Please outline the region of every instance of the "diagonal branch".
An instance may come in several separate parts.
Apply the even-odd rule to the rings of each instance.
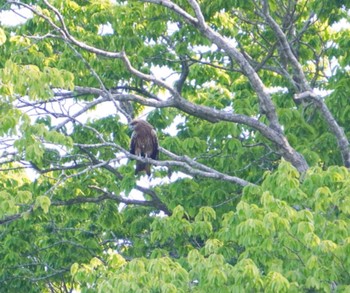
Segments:
[[[198,22],[199,25],[203,27],[207,26],[203,15],[201,11],[201,9],[199,5],[196,1],[197,0],[188,0],[189,3],[193,9],[197,18]]]
[[[137,102],[144,105],[160,108],[165,107],[174,107],[188,114],[196,116],[211,122],[228,121],[246,125],[260,132],[265,137],[274,143],[277,147],[279,152],[286,160],[290,162],[301,172],[306,171],[308,167],[304,158],[292,148],[286,138],[280,133],[262,123],[257,119],[243,115],[216,109],[201,105],[194,104],[181,97],[175,100],[170,99],[165,101],[161,101],[161,102],[143,98],[137,95],[129,94],[115,94],[115,100],[124,100]],[[103,94],[103,91],[95,88],[86,88],[76,87],[75,91],[79,93],[88,93]]]
[[[220,172],[216,170],[195,161],[186,156],[179,156],[172,153],[160,147],[160,151],[175,160],[163,160],[165,161],[153,160],[154,159],[140,157],[132,154],[128,151],[120,146],[114,143],[104,142],[105,143],[93,144],[75,144],[77,147],[87,149],[105,147],[112,147],[123,153],[127,158],[151,164],[157,166],[163,166],[167,167],[172,166],[176,166],[181,168],[186,171],[187,174],[194,176],[200,176],[214,179],[218,180],[222,180],[244,186],[252,184],[252,183],[237,177],[228,175]],[[103,162],[98,162],[97,166],[102,166]],[[104,164],[105,167],[108,164]]]
[[[204,172],[208,172],[216,175],[219,179],[227,181],[234,182],[242,186],[253,185],[255,185],[247,181],[240,178],[234,176],[230,176],[226,174],[221,173],[216,170],[198,162],[192,159],[187,156],[180,156],[176,155],[165,149],[161,147],[160,146],[159,150],[166,155],[173,159],[178,161],[182,161],[193,167],[198,168],[196,169],[201,170]]]

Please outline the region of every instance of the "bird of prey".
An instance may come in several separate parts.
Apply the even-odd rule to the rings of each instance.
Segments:
[[[156,132],[152,125],[145,121],[140,119],[133,119],[129,125],[133,131],[131,138],[130,149],[130,153],[142,157],[147,158],[151,158],[157,161],[159,152],[158,147],[158,141]],[[138,161],[136,163],[135,175],[144,170],[149,177],[151,174],[150,164]]]

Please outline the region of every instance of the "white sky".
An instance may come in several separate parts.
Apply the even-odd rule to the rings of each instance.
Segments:
[[[32,13],[30,10],[23,8],[19,8],[13,5],[12,6],[12,7],[14,11],[1,11],[0,14],[0,21],[1,25],[8,26],[15,26],[19,24],[25,23],[28,19],[32,17]]]

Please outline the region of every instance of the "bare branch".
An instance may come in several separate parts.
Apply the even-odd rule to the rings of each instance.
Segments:
[[[196,161],[192,159],[187,156],[178,156],[165,149],[161,147],[160,146],[159,150],[166,155],[175,160],[184,162],[193,167],[203,171],[204,172],[212,173],[213,174],[211,178],[215,178],[216,177],[219,179],[236,183],[242,186],[251,185],[255,185],[253,184],[240,178],[234,176],[230,176],[222,173]]]
[[[101,97],[101,98],[96,99],[82,107],[82,109],[71,115],[65,120],[62,122],[56,125],[54,129],[57,130],[61,129],[61,128],[69,122],[74,121],[75,121],[76,118],[85,113],[90,109],[96,106],[97,105],[107,101],[109,101],[109,99],[105,97]]]
[[[199,25],[204,28],[206,25],[206,23],[203,15],[201,11],[201,9],[199,5],[196,1],[197,0],[188,0],[188,1],[193,9],[197,18],[198,22]]]
[[[162,80],[155,77],[151,75],[145,74],[136,69],[131,65],[130,61],[125,53],[126,52],[122,52],[122,58],[121,58],[124,62],[125,65],[129,72],[144,80],[152,82],[157,85],[162,87],[168,90],[172,95],[175,98],[179,97],[179,94],[173,87]]]
[[[128,158],[139,161],[152,164],[156,166],[163,166],[167,167],[172,166],[176,166],[181,168],[185,170],[187,174],[195,176],[202,176],[207,178],[211,178],[219,180],[222,180],[238,184],[244,186],[252,184],[244,180],[237,177],[227,175],[220,172],[197,162],[193,160],[186,156],[178,156],[160,147],[160,151],[175,160],[173,161],[162,161],[145,158],[141,157],[131,154],[126,150],[118,145],[111,143],[105,142],[98,144],[75,144],[76,146],[87,149],[92,148],[97,148],[109,146],[115,148],[125,154]]]
[[[72,35],[70,35],[64,23],[64,19],[57,9],[55,9],[52,5],[45,1],[48,6],[55,14],[59,19],[61,24],[63,24],[63,27],[56,25],[53,20],[49,17],[43,14],[37,10],[32,6],[21,2],[15,1],[6,1],[10,4],[13,4],[25,7],[26,8],[39,17],[43,18],[47,23],[51,25],[53,29],[59,33],[63,39],[63,40],[68,41],[77,46],[87,51],[110,58],[117,58],[122,59],[122,54],[118,52],[110,52],[99,49],[88,45],[75,39]]]
[[[269,6],[267,0],[263,0],[263,15],[267,22],[274,31],[277,38],[282,46],[281,50],[283,50],[284,54],[288,59],[300,84],[299,85],[302,91],[307,91],[311,90],[301,66],[293,52],[291,47],[285,35],[280,27],[276,22],[271,16],[269,12]]]

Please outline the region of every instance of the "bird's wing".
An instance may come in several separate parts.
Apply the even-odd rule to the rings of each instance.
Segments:
[[[155,130],[153,128],[151,134],[152,147],[152,151],[151,158],[157,160],[158,158],[159,153],[158,146],[159,146],[158,141],[157,135]]]
[[[137,135],[135,132],[135,130],[132,134],[131,138],[130,147],[130,153],[136,155],[135,151],[136,147]]]

